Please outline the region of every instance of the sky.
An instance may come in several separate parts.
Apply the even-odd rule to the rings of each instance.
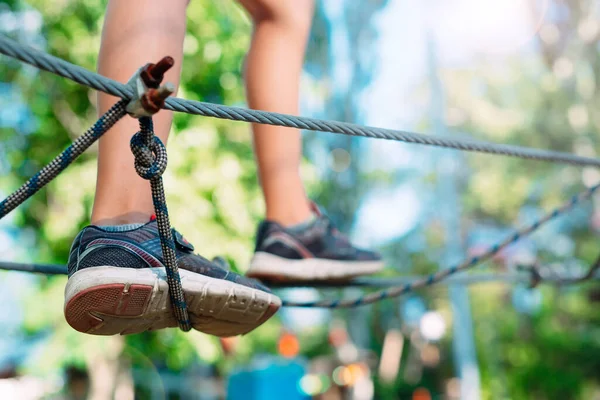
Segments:
[[[375,23],[380,35],[374,53],[379,60],[377,72],[370,87],[365,92],[361,101],[364,105],[365,125],[415,131],[417,123],[428,116],[429,105],[414,101],[416,88],[427,83],[429,71],[427,42],[431,38],[435,43],[438,64],[444,68],[461,68],[474,69],[476,60],[492,60],[500,66],[511,57],[528,54],[534,47],[533,39],[541,24],[547,17],[546,0],[540,2],[540,12],[532,12],[528,6],[528,0],[504,0],[500,2],[488,0],[390,0],[388,5],[376,17]],[[423,209],[419,194],[413,185],[409,184],[373,193],[367,198],[360,211],[355,226],[353,238],[362,246],[376,246],[407,233],[418,221]],[[389,170],[401,168],[419,169],[422,165],[422,146],[373,140],[369,145],[369,159],[371,165]]]

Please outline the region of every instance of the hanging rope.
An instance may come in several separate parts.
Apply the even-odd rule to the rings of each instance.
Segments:
[[[166,269],[167,280],[172,307],[180,328],[184,331],[192,330],[179,273],[175,245],[171,228],[165,196],[162,177],[167,165],[167,154],[165,146],[159,138],[154,135],[152,119],[148,117],[139,118],[140,131],[131,138],[131,149],[135,157],[135,168],[139,176],[150,181],[152,196],[160,239],[163,258]]]
[[[180,328],[185,331],[189,331],[191,327],[178,269],[175,247],[168,214],[162,179],[162,175],[167,165],[167,156],[165,146],[154,134],[151,118],[142,116],[157,112],[160,108],[157,104],[162,105],[164,100],[173,90],[169,85],[158,87],[164,73],[170,66],[164,64],[163,60],[157,64],[149,64],[136,73],[130,82],[132,87],[140,89],[130,101],[121,100],[100,117],[97,122],[58,156],[17,190],[0,203],[0,219],[22,203],[56,177],[128,112],[139,118],[140,131],[131,138],[131,149],[135,157],[135,169],[141,177],[150,181],[153,201],[157,222],[172,307]],[[147,72],[145,79],[141,79],[141,71]],[[59,271],[55,268],[47,268],[55,274]]]
[[[584,166],[600,167],[600,159],[577,156],[573,154],[472,140],[432,136],[404,131],[370,127],[335,121],[329,121],[283,114],[174,98],[170,98],[165,101],[164,109],[217,118],[289,127],[348,135],[384,139],[470,151],[504,155],[522,158],[556,162]],[[4,54],[84,85],[124,99],[130,99],[134,94],[132,88],[47,54],[15,42],[4,35],[0,35],[0,53]]]

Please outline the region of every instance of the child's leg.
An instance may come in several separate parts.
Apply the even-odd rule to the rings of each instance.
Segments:
[[[248,102],[251,108],[291,114],[297,114],[299,110],[299,84],[304,58],[305,49],[313,14],[313,0],[239,0],[252,17],[255,27],[250,50],[246,62],[245,72]],[[257,124],[253,126],[255,151],[258,164],[259,176],[266,204],[267,218],[285,225],[291,225],[303,222],[310,217],[309,203],[307,199],[299,171],[302,147],[300,131],[296,129]]]
[[[168,287],[163,270],[164,258],[157,244],[160,239],[156,221],[149,221],[153,210],[149,183],[136,175],[132,154],[129,148],[130,137],[139,129],[137,121],[126,117],[100,140],[98,184],[92,220],[107,227],[90,226],[83,229],[74,241],[68,264],[69,279],[65,289],[65,318],[75,330],[98,335],[128,334],[177,326],[166,294]],[[248,333],[271,317],[281,305],[281,301],[262,285],[224,269],[193,253],[194,248],[177,233],[174,237],[182,286],[187,303],[192,327],[203,332],[220,336],[231,336]],[[182,45],[184,37],[186,0],[110,0],[103,33],[99,70],[103,74],[120,81],[125,81],[143,64],[158,60],[166,55],[174,56],[177,67],[166,75],[166,79],[174,83],[178,83],[182,57]],[[154,117],[156,134],[166,141],[170,127],[171,115],[163,110]],[[117,100],[101,94],[99,108],[102,113]]]
[[[266,125],[255,124],[253,128],[256,154],[261,182],[267,209],[267,220],[262,223],[258,230],[256,250],[247,275],[261,279],[312,280],[343,279],[376,272],[384,266],[378,253],[356,248],[336,230],[326,216],[311,218],[311,211],[299,172],[302,146],[299,130]],[[299,110],[299,88],[305,50],[313,13],[313,0],[239,0],[252,16],[255,28],[246,66],[246,79],[248,103],[253,108],[296,115]]]
[[[110,0],[107,8],[99,58],[99,73],[121,82],[126,82],[138,68],[149,62],[156,62],[167,54],[175,59],[175,66],[166,74],[164,82],[168,81],[178,85],[182,62],[183,43],[186,26],[186,12],[187,0]],[[92,217],[92,223],[105,225],[138,222],[147,222],[153,213],[153,208],[149,181],[140,178],[134,169],[134,160],[129,144],[132,135],[140,129],[137,119],[126,117],[100,139],[97,185]],[[170,128],[172,116],[171,112],[163,110],[154,116],[155,133],[166,143]],[[114,97],[101,93],[98,97],[100,114],[104,113],[118,100]]]

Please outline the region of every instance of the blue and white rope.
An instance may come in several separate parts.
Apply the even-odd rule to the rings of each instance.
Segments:
[[[482,254],[478,256],[471,257],[462,263],[440,271],[415,281],[387,289],[378,291],[352,299],[324,300],[306,302],[290,301],[284,300],[282,305],[289,307],[320,308],[350,308],[373,303],[380,301],[384,299],[394,298],[415,290],[432,285],[442,280],[447,277],[472,268],[478,264],[492,257],[511,244],[517,241],[524,236],[534,231],[547,222],[555,218],[573,208],[579,202],[590,197],[600,188],[600,184],[598,184],[571,198],[571,200],[527,226],[519,230],[501,242],[491,247]]]
[[[64,170],[80,155],[113,126],[119,120],[126,114],[125,110],[126,102],[121,100],[112,107],[103,115],[99,118],[97,122],[47,165],[37,173],[18,189],[3,200],[0,204],[0,220],[15,208],[21,204],[47,184]]]

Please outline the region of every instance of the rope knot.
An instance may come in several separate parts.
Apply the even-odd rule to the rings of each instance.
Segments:
[[[144,132],[138,132],[131,138],[130,146],[135,158],[135,168],[137,173],[144,179],[149,180],[162,175],[167,166],[167,156],[166,147],[158,137],[153,135],[151,137]]]

